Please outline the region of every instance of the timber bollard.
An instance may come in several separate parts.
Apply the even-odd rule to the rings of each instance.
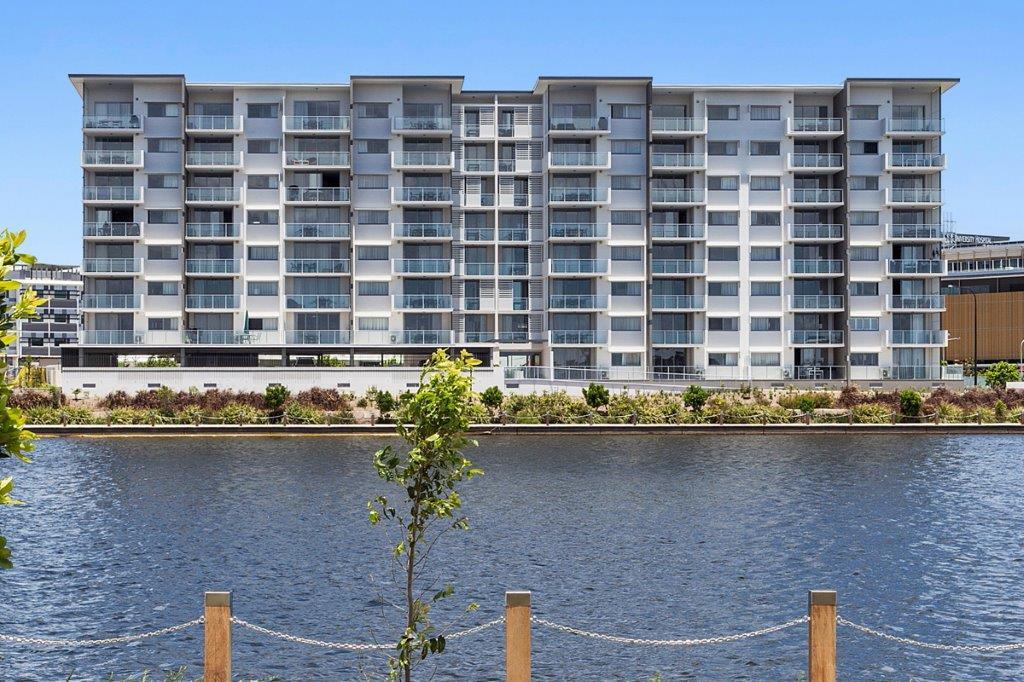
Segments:
[[[821,590],[813,590],[809,592],[808,609],[808,682],[836,682],[836,614],[837,596],[835,591]]]
[[[204,682],[231,682],[231,592],[206,592],[204,599]]]
[[[506,682],[531,682],[531,591],[507,591],[506,596],[505,633],[506,657]]]

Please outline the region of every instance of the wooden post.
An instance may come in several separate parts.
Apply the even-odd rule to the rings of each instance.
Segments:
[[[231,682],[231,592],[206,592],[204,602],[204,682]]]
[[[836,592],[827,590],[811,590],[809,596],[808,613],[809,617],[808,632],[808,682],[836,682]]]
[[[530,628],[531,614],[531,591],[507,591],[506,596],[506,618],[505,622],[506,638],[506,682],[531,682],[531,632]]]

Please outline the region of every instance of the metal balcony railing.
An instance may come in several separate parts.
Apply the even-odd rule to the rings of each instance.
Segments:
[[[449,151],[397,151],[392,153],[392,162],[395,167],[404,166],[431,167],[451,167],[453,164],[453,154]]]
[[[941,168],[945,166],[945,155],[941,153],[891,153],[886,155],[886,164],[889,167],[900,168]]]
[[[706,118],[684,117],[651,117],[651,130],[655,133],[700,133],[706,130]]]
[[[300,239],[349,239],[351,232],[350,223],[287,223],[285,227],[285,238]]]
[[[128,238],[141,236],[142,230],[141,223],[135,222],[85,222],[83,225],[83,237],[119,237]]]
[[[350,152],[342,151],[295,151],[284,151],[284,165],[289,166],[318,167],[346,167],[351,165]]]
[[[944,120],[940,118],[891,118],[886,120],[886,133],[934,133],[936,134],[944,132]]]
[[[651,237],[654,239],[675,239],[700,240],[705,238],[705,224],[660,223],[651,224]]]
[[[83,129],[121,130],[140,130],[142,127],[142,118],[136,115],[118,116],[92,114],[94,115],[83,115]]]
[[[844,334],[843,330],[825,329],[820,329],[816,330],[790,330],[790,340],[793,345],[839,345],[843,344]]]
[[[392,264],[395,272],[401,274],[447,274],[451,272],[452,268],[452,261],[449,259],[393,259]]]
[[[444,239],[452,237],[452,227],[450,223],[395,223],[393,226],[393,236],[397,239],[405,238],[409,239],[418,238],[437,238]]]
[[[793,274],[810,274],[814,275],[837,274],[842,274],[844,270],[844,261],[836,259],[794,259],[790,261],[790,272]]]
[[[186,308],[195,309],[236,309],[240,307],[240,296],[228,294],[188,294],[186,297]]]
[[[549,330],[549,342],[553,344],[572,345],[594,345],[607,343],[608,333],[604,330],[598,330],[591,329],[587,330]]]
[[[814,168],[839,169],[843,167],[843,155],[831,153],[793,153],[789,155],[789,165],[794,168]]]
[[[350,116],[313,116],[285,115],[284,120],[284,131],[289,132],[308,132],[321,131],[340,132],[350,130]]]
[[[304,203],[330,203],[347,202],[350,198],[350,191],[348,187],[323,187],[319,188],[305,187],[287,187],[285,195],[285,200],[289,202]]]
[[[195,166],[230,167],[242,165],[242,152],[238,151],[188,151],[186,154],[186,166]]]
[[[131,258],[85,258],[83,261],[83,272],[88,273],[134,273],[141,272],[142,267],[142,263],[141,259]]]
[[[83,309],[137,309],[141,307],[141,296],[134,294],[82,294],[79,306]]]
[[[843,310],[844,306],[844,297],[840,295],[792,295],[790,298],[790,308],[796,310]]]
[[[451,295],[445,294],[402,294],[393,296],[393,304],[396,309],[449,309],[453,308],[453,299]]]
[[[940,275],[945,273],[945,269],[943,261],[939,259],[889,259],[887,262],[889,274],[931,274]]]
[[[549,129],[553,131],[574,131],[593,132],[608,131],[608,123],[605,118],[589,117],[552,117],[549,122]]]
[[[142,165],[143,153],[141,150],[112,150],[91,149],[82,151],[82,165],[126,166]]]
[[[584,310],[603,309],[608,307],[608,296],[604,295],[550,295],[548,304],[550,309],[577,309]]]
[[[452,191],[450,187],[399,187],[394,189],[395,201],[417,203],[452,202]]]
[[[842,240],[843,236],[843,224],[790,224],[790,239],[795,240],[822,241]]]
[[[286,342],[290,344],[301,345],[339,345],[352,343],[352,332],[349,330],[290,330],[286,332]]]
[[[942,295],[891,295],[887,297],[887,303],[889,308],[895,310],[940,310],[945,308],[945,297]]]
[[[494,263],[490,262],[464,262],[461,268],[462,274],[466,276],[493,276],[495,271]]]
[[[240,236],[240,225],[232,223],[186,223],[186,237],[193,238],[236,238]]]
[[[240,269],[240,261],[237,259],[186,259],[186,273],[191,274],[225,274],[238,273]]]
[[[549,259],[549,272],[556,273],[583,274],[600,274],[607,273],[609,262],[607,259]]]
[[[128,186],[85,186],[83,189],[83,201],[109,201],[114,202],[118,201],[131,202],[141,201],[143,192],[141,187]]]
[[[703,260],[691,259],[665,259],[655,258],[651,260],[651,271],[655,274],[703,274],[705,270],[705,263]]]
[[[705,202],[705,188],[652,188],[650,191],[651,197],[651,201],[655,203],[661,203],[692,204]]]
[[[841,133],[843,130],[843,118],[823,118],[798,117],[789,119],[789,133]]]
[[[242,117],[231,115],[188,115],[186,118],[186,131],[238,131],[242,129]]]
[[[604,153],[592,152],[549,152],[549,166],[556,167],[596,167],[606,165],[610,162],[609,155]]]
[[[342,274],[350,272],[350,261],[347,259],[304,259],[288,258],[285,262],[285,272],[289,274],[306,274],[313,273]]]
[[[392,131],[397,132],[412,131],[410,132],[437,131],[446,132],[451,131],[452,127],[451,117],[429,116],[401,116],[392,119]]]
[[[803,188],[803,189],[790,189],[790,199],[792,204],[830,204],[843,202],[843,190],[839,189],[825,189]]]
[[[652,295],[651,300],[652,310],[702,310],[705,306],[705,300],[703,296],[695,295]]]
[[[608,232],[608,227],[606,223],[550,223],[548,227],[548,238],[582,239],[602,239],[607,238]]]
[[[890,224],[888,227],[888,238],[891,240],[899,239],[914,240],[942,240],[942,224]]]
[[[703,330],[662,330],[656,329],[651,331],[651,340],[652,344],[661,345],[700,345],[704,343],[704,334]]]
[[[499,262],[498,267],[498,274],[502,276],[529,276],[530,272],[530,264],[527,262]]]
[[[924,204],[937,203],[941,203],[942,199],[941,190],[936,188],[890,188],[886,190],[889,203]]]
[[[664,153],[658,152],[651,154],[651,159],[652,167],[657,168],[703,168],[706,164],[706,156],[702,153]]]
[[[286,309],[351,309],[351,297],[346,294],[286,294],[285,299]]]
[[[496,162],[492,159],[473,159],[463,158],[461,167],[463,173],[489,173],[494,171]]]
[[[888,330],[888,336],[890,345],[942,345],[946,343],[947,333],[945,330]]]
[[[186,202],[235,203],[240,201],[241,197],[241,187],[186,187]]]

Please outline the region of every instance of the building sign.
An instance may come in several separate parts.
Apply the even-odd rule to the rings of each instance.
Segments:
[[[969,234],[946,232],[943,235],[943,248],[951,248],[967,246],[979,246],[990,245],[994,243],[1009,241],[1009,237],[988,235]]]

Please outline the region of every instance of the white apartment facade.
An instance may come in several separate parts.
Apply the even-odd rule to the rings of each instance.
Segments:
[[[37,309],[37,315],[32,319],[17,320],[15,328],[18,340],[5,349],[5,358],[8,368],[14,369],[27,362],[43,366],[55,366],[60,363],[62,346],[75,346],[79,339],[80,312],[79,307],[83,285],[79,266],[35,263],[30,265],[19,265],[13,268],[10,277],[18,283],[18,288],[5,292],[4,300],[7,305],[13,305],[24,292],[31,289],[44,301]]]
[[[414,366],[435,347],[466,347],[513,379],[532,375],[725,381],[938,380],[946,335],[940,326],[942,132],[941,96],[956,79],[851,79],[836,86],[660,86],[645,78],[539,78],[531,91],[464,90],[462,77],[353,76],[347,84],[191,84],[181,75],[71,75],[83,102],[84,330],[80,345],[63,353],[67,367],[114,367],[122,355],[173,354],[185,368],[320,365],[328,355],[353,366],[391,359]]]

